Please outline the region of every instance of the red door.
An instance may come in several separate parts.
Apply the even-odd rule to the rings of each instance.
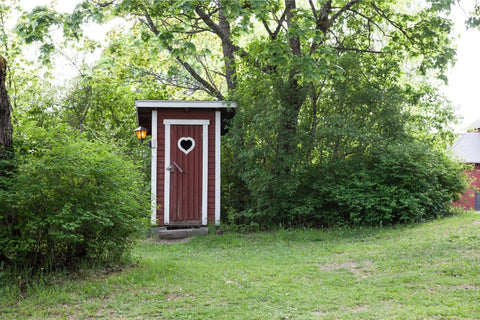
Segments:
[[[170,130],[170,164],[167,168],[166,174],[170,174],[170,184],[169,217],[170,225],[201,225],[202,221],[202,164],[203,146],[202,125],[171,125]]]

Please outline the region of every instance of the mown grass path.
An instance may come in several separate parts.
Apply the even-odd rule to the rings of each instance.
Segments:
[[[462,215],[415,225],[384,228],[362,228],[329,230],[292,230],[263,233],[211,235],[193,239],[187,242],[167,244],[144,240],[135,247],[134,254],[137,265],[114,273],[85,275],[75,279],[56,278],[48,285],[29,286],[24,294],[14,285],[0,289],[0,318],[11,319],[339,319],[480,319],[480,213],[467,213]]]

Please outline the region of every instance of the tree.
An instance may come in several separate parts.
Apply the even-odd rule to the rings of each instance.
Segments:
[[[401,49],[397,54],[420,57],[420,67],[424,71],[430,68],[444,69],[454,51],[449,47],[448,32],[451,25],[437,14],[449,10],[451,2],[428,2],[425,7],[408,12],[393,1],[376,2],[355,0],[346,2],[324,1],[316,3],[312,0],[306,5],[299,5],[296,0],[274,1],[151,1],[85,1],[79,4],[71,15],[60,15],[44,7],[38,7],[22,17],[17,27],[18,32],[29,42],[48,39],[49,27],[62,24],[65,35],[78,38],[81,34],[81,24],[88,20],[102,21],[113,15],[137,20],[142,31],[140,35],[143,41],[153,43],[170,53],[171,57],[187,72],[199,87],[213,97],[223,99],[236,88],[240,61],[246,61],[268,74],[279,73],[284,62],[288,62],[285,68],[294,68],[310,62],[309,67],[316,66],[325,73],[327,67],[325,58],[343,52],[392,53],[392,49]],[[294,89],[301,68],[286,74],[286,81]],[[221,64],[207,65],[201,60],[205,55],[220,55]],[[263,43],[264,55],[252,51],[252,43]],[[221,82],[213,74],[222,75]],[[228,85],[222,89],[223,81]]]
[[[193,92],[202,92],[215,99],[235,99],[238,106],[230,138],[237,175],[250,198],[247,210],[265,213],[271,223],[294,221],[293,204],[304,199],[305,185],[318,169],[318,164],[349,163],[354,159],[370,164],[375,150],[389,142],[400,147],[414,141],[412,111],[421,107],[427,96],[433,97],[433,106],[437,103],[436,89],[421,87],[419,79],[435,77],[445,80],[444,72],[455,55],[449,37],[451,22],[444,17],[454,1],[428,1],[422,5],[392,1],[298,1],[294,0],[276,1],[219,0],[215,1],[160,1],[119,0],[115,1],[83,1],[71,15],[59,15],[46,9],[38,8],[21,19],[16,30],[28,41],[42,40],[52,25],[65,23],[64,32],[66,36],[79,37],[75,31],[86,20],[102,21],[112,16],[118,16],[135,21],[128,39],[150,54],[163,54],[164,67],[152,70],[147,63],[131,61],[128,67],[153,75],[155,81]],[[310,208],[323,209],[320,204]]]
[[[0,160],[4,160],[11,159],[11,155],[13,150],[12,134],[13,130],[11,120],[11,107],[5,83],[6,79],[7,71],[7,62],[4,57],[0,55]]]
[[[480,26],[480,2],[476,1],[474,3],[473,11],[468,13],[469,15],[467,20],[466,21],[467,26],[471,27],[472,28],[479,28]]]
[[[11,107],[6,87],[7,75],[7,60],[0,54],[0,161],[11,159],[12,149],[13,151],[12,134],[13,129],[11,122]],[[4,18],[4,11],[3,4],[0,8],[0,38],[4,43],[4,50],[8,50],[8,46],[4,27],[5,23]],[[0,164],[0,176],[5,175]]]

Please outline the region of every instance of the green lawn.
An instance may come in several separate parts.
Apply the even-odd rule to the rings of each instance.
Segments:
[[[170,244],[145,241],[138,244],[134,251],[136,267],[124,268],[121,272],[85,274],[74,279],[56,278],[48,285],[30,286],[22,291],[15,285],[0,288],[0,318],[6,319],[297,319],[480,319],[480,213],[467,213],[463,215],[421,224],[391,228],[373,228],[341,229],[329,231],[315,230],[297,230],[266,233],[212,235],[195,238],[187,242]]]

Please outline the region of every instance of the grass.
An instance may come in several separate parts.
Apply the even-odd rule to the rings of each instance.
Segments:
[[[5,319],[388,319],[480,319],[480,214],[467,213],[462,215],[415,225],[386,228],[364,228],[329,230],[291,230],[266,233],[212,235],[195,238],[187,242],[168,244],[145,240],[136,246],[134,252],[136,266],[126,267],[118,272],[92,272],[71,278],[63,276],[51,277],[21,290],[20,285],[12,284],[0,288],[0,318]]]

